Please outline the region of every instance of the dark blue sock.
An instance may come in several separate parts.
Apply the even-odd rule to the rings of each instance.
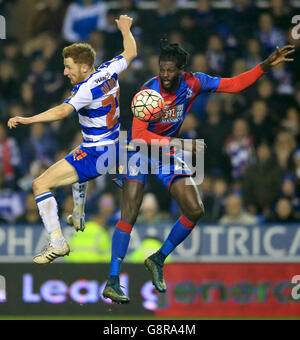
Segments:
[[[177,221],[173,227],[167,238],[158,252],[165,258],[189,235],[195,225],[196,224],[192,222],[182,215]]]
[[[114,277],[119,276],[120,271],[122,262],[124,258],[126,255],[130,240],[130,234],[132,229],[132,225],[122,221],[119,221],[114,231],[112,239],[112,252],[110,268],[110,277]]]

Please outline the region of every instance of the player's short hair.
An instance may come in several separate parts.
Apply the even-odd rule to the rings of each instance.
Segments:
[[[86,43],[75,43],[71,45],[64,48],[62,54],[64,58],[72,58],[75,64],[86,64],[90,67],[93,67],[95,62],[96,55],[96,51],[94,49],[90,44]]]
[[[160,46],[161,52],[159,58],[159,62],[164,61],[173,61],[176,63],[176,67],[180,69],[182,69],[187,65],[188,61],[189,53],[187,52],[183,49],[176,43],[169,43],[168,39],[164,38],[160,40]]]

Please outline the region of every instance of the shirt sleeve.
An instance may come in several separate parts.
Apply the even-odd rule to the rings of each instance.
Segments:
[[[262,69],[260,64],[248,71],[234,77],[230,78],[221,78],[219,85],[216,92],[236,93],[240,92],[247,88],[257,81],[260,77],[266,73]]]
[[[87,83],[83,84],[82,84],[76,93],[65,101],[65,103],[71,104],[77,112],[82,108],[91,104],[93,99],[92,93],[91,92],[87,84]]]
[[[107,68],[107,71],[112,74],[118,74],[125,70],[128,66],[126,59],[122,56],[120,55],[109,61],[101,65],[100,68]]]
[[[201,92],[215,92],[219,85],[221,77],[213,77],[206,74],[199,72],[197,72],[193,74],[196,76],[200,82],[201,88],[200,86]]]

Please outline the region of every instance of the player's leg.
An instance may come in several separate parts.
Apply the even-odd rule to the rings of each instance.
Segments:
[[[130,240],[131,231],[135,222],[136,221],[143,197],[144,184],[140,182],[135,182],[127,180],[123,185],[121,196],[121,219],[117,224],[112,237],[112,252],[110,268],[110,276],[106,286],[103,292],[103,296],[110,299],[115,302],[120,303],[127,303],[131,300],[125,295],[120,287],[119,281],[119,277],[121,265],[126,255]]]
[[[74,226],[75,230],[78,231],[84,231],[85,227],[85,207],[86,195],[88,186],[88,182],[80,183],[77,182],[72,185],[73,206],[73,210],[72,214],[67,217],[67,221],[68,225],[73,226]]]
[[[57,203],[51,191],[53,189],[58,187],[72,184],[78,181],[78,176],[75,170],[67,161],[63,159],[54,164],[33,182],[33,191],[41,218],[50,238],[50,242],[47,248],[40,254],[34,258],[34,262],[39,264],[50,263],[57,257],[67,255],[70,250],[68,245],[62,234],[58,213]]]
[[[197,187],[191,177],[182,177],[172,184],[170,190],[171,195],[175,198],[181,209],[182,215],[176,222],[172,228],[167,238],[160,249],[156,253],[152,255],[145,261],[145,265],[152,275],[153,284],[155,285],[159,292],[165,292],[167,288],[163,276],[163,264],[168,255],[190,234],[200,217],[204,215],[204,207]]]
[[[70,226],[74,226],[75,230],[78,231],[83,231],[85,228],[85,207],[86,195],[88,186],[88,182],[80,183],[77,182],[72,185],[73,206],[73,210],[72,214],[67,217],[67,222]],[[73,150],[70,154],[74,155],[74,151],[75,152],[80,149],[81,146],[79,146]]]

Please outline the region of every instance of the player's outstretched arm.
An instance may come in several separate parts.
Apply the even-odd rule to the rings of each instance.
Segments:
[[[132,25],[133,19],[126,15],[120,15],[119,19],[115,20],[120,31],[121,31],[123,38],[123,42],[124,50],[122,54],[121,54],[126,60],[128,64],[137,56],[137,49],[135,40],[132,34],[130,29]]]
[[[69,115],[74,111],[74,107],[69,104],[65,103],[62,104],[57,106],[37,115],[30,117],[24,118],[26,117],[21,117],[17,116],[17,117],[10,118],[8,122],[8,126],[11,130],[11,128],[16,128],[19,124],[26,125],[36,123],[46,122],[50,122],[59,120],[63,119]]]
[[[248,71],[231,78],[221,78],[218,86],[215,92],[237,93],[242,91],[250,86],[258,80],[262,76],[272,68],[282,62],[290,62],[294,60],[294,59],[286,57],[295,51],[295,45],[288,45],[281,48],[277,47],[275,51],[263,62],[252,69]]]

